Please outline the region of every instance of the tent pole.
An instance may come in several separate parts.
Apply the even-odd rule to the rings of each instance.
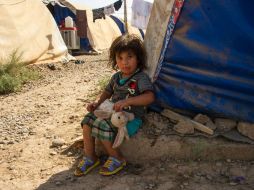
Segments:
[[[124,17],[125,29],[125,33],[128,33],[128,29],[127,18],[127,2],[126,1],[128,0],[124,0]]]

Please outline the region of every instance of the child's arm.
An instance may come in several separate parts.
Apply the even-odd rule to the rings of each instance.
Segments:
[[[108,92],[105,90],[104,90],[100,96],[98,101],[96,102],[90,103],[87,107],[87,111],[92,112],[103,102],[107,99],[109,99],[112,95],[112,94]]]
[[[151,91],[146,91],[140,95],[133,97],[128,98],[128,99],[121,100],[115,103],[114,106],[114,110],[117,111],[122,111],[123,109],[124,108],[130,106],[146,106],[150,104],[154,101],[155,97],[153,92]]]

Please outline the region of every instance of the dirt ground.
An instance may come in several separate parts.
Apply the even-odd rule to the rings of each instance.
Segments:
[[[33,82],[26,84],[20,92],[14,93],[0,97],[0,184],[0,189],[7,190],[25,190],[36,189],[40,190],[57,189],[70,190],[68,189],[101,190],[139,190],[147,189],[170,190],[185,189],[194,190],[212,190],[216,189],[221,190],[250,190],[254,189],[254,161],[227,160],[223,161],[177,160],[165,157],[157,160],[151,160],[147,159],[147,162],[141,164],[138,160],[134,163],[129,163],[125,170],[115,176],[107,177],[103,177],[98,174],[98,169],[85,176],[77,178],[73,176],[73,171],[78,161],[82,155],[81,149],[75,149],[78,151],[66,151],[62,153],[75,139],[81,135],[80,121],[87,112],[85,108],[87,103],[94,99],[98,91],[105,76],[110,76],[113,72],[107,65],[107,53],[99,55],[87,55],[76,57],[85,63],[75,64],[73,62],[65,64],[55,64],[55,68],[51,69],[46,64],[31,66],[42,74],[42,78],[38,81]]]

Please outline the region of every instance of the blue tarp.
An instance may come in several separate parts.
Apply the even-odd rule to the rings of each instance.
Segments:
[[[254,10],[254,5],[253,1],[233,0],[215,0],[211,1],[197,0],[186,0],[171,39],[166,49],[160,72],[157,79],[154,84],[156,90],[157,104],[157,108],[170,107],[198,113],[204,113],[213,116],[220,116],[247,121],[254,122]]]

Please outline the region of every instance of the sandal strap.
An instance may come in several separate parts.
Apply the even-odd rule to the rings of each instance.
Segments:
[[[117,159],[113,157],[109,157],[108,159],[103,166],[104,167],[108,169],[109,171],[113,171],[117,168],[121,166],[125,161],[120,161]]]
[[[92,166],[95,162],[91,159],[87,157],[83,157],[83,158],[78,167],[79,167],[82,172],[86,171],[88,167]]]

